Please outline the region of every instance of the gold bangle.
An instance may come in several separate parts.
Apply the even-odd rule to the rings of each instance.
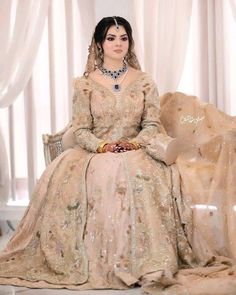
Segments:
[[[130,141],[131,144],[133,144],[136,150],[140,148],[142,146],[140,144],[134,141]]]
[[[103,149],[106,144],[109,144],[106,142],[102,142],[97,149],[98,154],[99,153],[103,153],[105,151]]]

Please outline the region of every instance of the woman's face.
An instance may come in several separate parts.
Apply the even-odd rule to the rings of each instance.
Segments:
[[[108,58],[113,59],[123,59],[126,55],[128,51],[129,47],[129,41],[128,36],[123,26],[119,26],[119,30],[117,30],[115,26],[111,26],[108,30],[104,43],[102,45],[104,53],[104,59]]]

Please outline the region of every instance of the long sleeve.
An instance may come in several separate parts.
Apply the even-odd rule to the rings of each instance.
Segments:
[[[90,100],[91,90],[87,84],[85,78],[77,78],[74,83],[73,107],[72,125],[77,144],[84,149],[95,153],[98,147],[103,141],[95,136],[92,132],[93,124],[93,118],[91,113],[90,104]]]
[[[145,84],[144,87],[145,101],[144,110],[141,123],[141,130],[137,136],[132,140],[138,143],[145,147],[147,153],[155,159],[160,160],[164,162],[168,165],[174,162],[179,152],[179,149],[177,140],[167,135],[161,123],[160,118],[160,105],[157,88],[154,82],[150,81]]]
[[[155,137],[158,134],[165,131],[164,130],[160,121],[160,103],[159,101],[157,88],[154,82],[152,81],[148,82],[143,86],[144,88],[143,90],[145,98],[144,103],[144,109],[142,117],[141,126],[141,130],[139,134],[132,140],[144,146],[148,145],[151,139]]]

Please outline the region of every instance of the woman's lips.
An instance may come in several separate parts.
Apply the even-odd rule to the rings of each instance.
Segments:
[[[117,53],[122,53],[123,50],[119,49],[113,51]]]

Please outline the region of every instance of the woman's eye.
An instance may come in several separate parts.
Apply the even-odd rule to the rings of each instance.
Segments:
[[[108,37],[107,40],[110,41],[114,41],[114,38],[112,37]]]
[[[121,40],[123,41],[127,41],[128,39],[128,37],[122,37]]]

